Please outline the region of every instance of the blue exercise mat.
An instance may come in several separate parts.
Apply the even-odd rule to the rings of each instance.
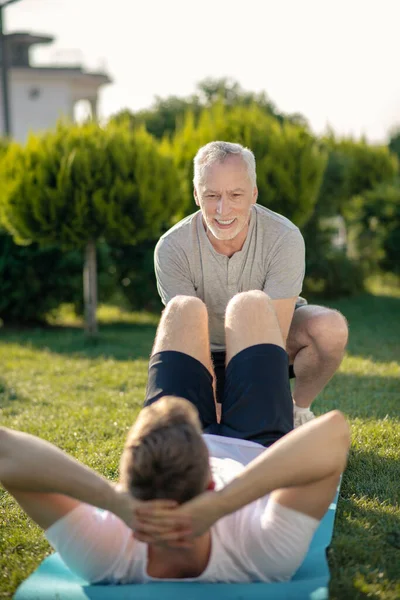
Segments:
[[[330,575],[326,557],[326,550],[331,542],[338,496],[338,494],[323,519],[313,538],[309,551],[303,563],[291,581],[282,583],[257,583],[245,584],[174,582],[160,582],[141,584],[117,585],[90,585],[70,571],[63,562],[57,553],[45,559],[39,567],[17,590],[13,600],[164,600],[175,600],[179,598],[186,600],[207,600],[216,598],[226,600],[326,600],[328,596],[328,587]]]

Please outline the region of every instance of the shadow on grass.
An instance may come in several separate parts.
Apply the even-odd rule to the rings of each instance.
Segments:
[[[51,326],[28,329],[2,328],[0,335],[0,342],[4,344],[11,343],[36,349],[61,354],[77,355],[81,358],[95,359],[99,357],[118,360],[148,359],[155,338],[156,326],[148,323],[144,324],[116,322],[115,323],[100,324],[98,337],[93,340],[87,338],[82,328],[77,326]]]
[[[400,467],[399,460],[377,455],[375,451],[353,450],[350,453],[348,466],[343,477],[333,539],[328,555],[332,578],[330,587],[332,600],[352,600],[390,598],[397,598],[396,591],[390,591],[386,597],[381,595],[382,588],[392,589],[400,579],[400,526],[398,514]],[[371,508],[371,501],[376,505]]]
[[[16,392],[13,388],[8,386],[4,380],[5,379],[0,378],[0,411],[7,411],[7,416],[19,413],[16,409],[20,403],[24,403],[28,401],[28,399],[16,393]]]
[[[25,329],[6,328],[0,329],[0,341],[16,343],[61,354],[77,354],[81,357],[93,358],[104,357],[117,360],[148,359],[156,332],[156,324],[147,322],[141,323],[124,322],[120,321],[100,323],[98,340],[92,341],[88,340],[81,326],[50,326]],[[370,294],[365,294],[358,297],[333,301],[325,301],[309,298],[310,303],[323,305],[338,309],[345,315],[349,323],[350,332],[348,348],[348,354],[352,356],[366,357],[376,361],[397,361],[400,335],[400,299],[387,296],[377,296]]]
[[[26,404],[32,402],[29,398],[18,393],[4,381],[4,379],[0,378],[0,422],[2,417],[16,417],[22,413],[26,408]]]
[[[389,598],[393,600],[398,597],[394,588],[400,577],[400,548],[397,544],[400,536],[400,529],[398,515],[377,509],[375,510],[360,505],[363,499],[362,492],[350,497],[346,491],[342,489],[339,505],[332,544],[328,552],[328,556],[331,573],[330,599],[335,600],[352,600]],[[382,596],[382,589],[392,590],[387,595]]]
[[[359,498],[372,499],[380,504],[381,509],[390,505],[399,507],[399,501],[400,461],[394,457],[383,456],[374,450],[368,450],[352,448],[349,455],[349,459],[342,485],[341,494],[344,498]],[[376,518],[387,518],[386,512],[376,513]],[[397,515],[397,525],[400,532],[400,523]],[[357,507],[356,511],[362,510]]]

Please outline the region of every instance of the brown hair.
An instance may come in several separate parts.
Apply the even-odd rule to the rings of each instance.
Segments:
[[[210,475],[208,450],[202,436],[202,429],[196,408],[188,401],[178,397],[166,396],[142,410],[128,435],[120,465],[120,481],[137,499],[146,500],[161,498],[173,499],[182,504],[206,490]]]

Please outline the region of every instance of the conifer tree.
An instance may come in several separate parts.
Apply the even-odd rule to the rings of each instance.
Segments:
[[[1,220],[17,243],[26,244],[37,242],[42,245],[57,244],[64,249],[81,248],[84,253],[84,294],[86,331],[91,337],[97,333],[96,311],[97,298],[96,245],[99,240],[127,244],[135,244],[147,239],[155,239],[168,224],[178,205],[179,195],[178,177],[171,158],[160,149],[156,141],[143,129],[129,131],[115,125],[102,127],[94,123],[71,125],[60,123],[56,129],[41,136],[31,136],[24,147],[14,143],[10,145],[0,165],[3,192],[0,200]]]

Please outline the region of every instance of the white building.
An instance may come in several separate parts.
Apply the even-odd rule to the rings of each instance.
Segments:
[[[54,37],[21,33],[13,33],[6,36],[9,69],[8,70],[11,137],[20,142],[25,142],[29,132],[39,132],[54,127],[58,119],[62,116],[66,116],[73,120],[75,104],[82,100],[88,101],[93,119],[97,117],[98,92],[101,86],[111,83],[109,76],[103,72],[86,72],[81,65],[67,66],[33,66],[30,61],[30,48],[36,44],[48,44],[54,41]],[[4,134],[4,122],[2,101],[1,84],[0,80],[0,134]]]

